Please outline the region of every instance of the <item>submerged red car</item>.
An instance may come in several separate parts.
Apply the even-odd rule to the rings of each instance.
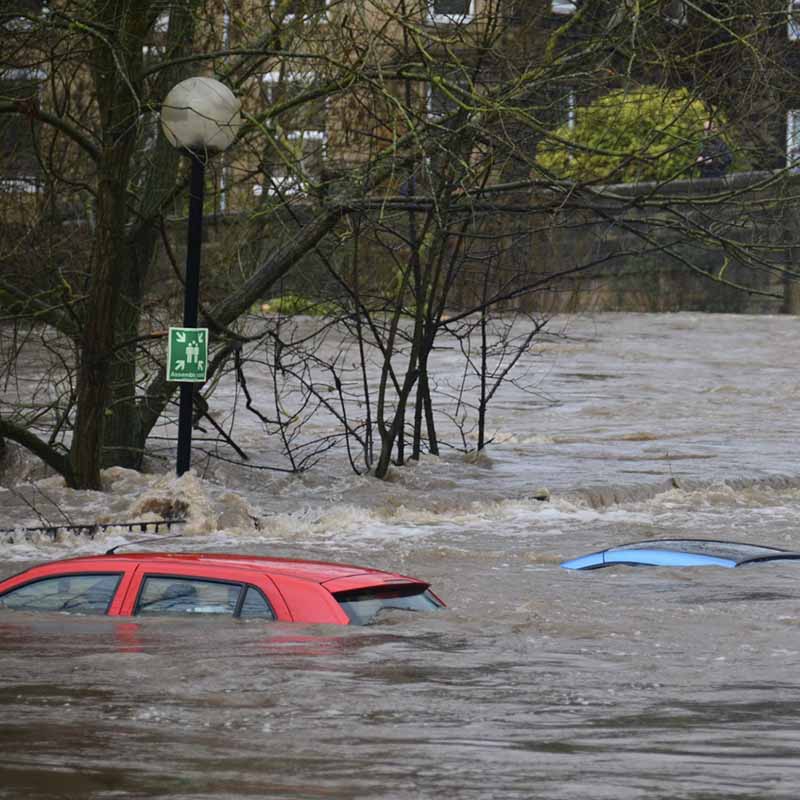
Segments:
[[[37,566],[0,582],[0,609],[122,616],[212,614],[238,618],[308,623],[367,624],[385,609],[430,610],[445,606],[424,581],[375,569],[335,563],[225,554],[147,553],[114,554],[66,559]]]

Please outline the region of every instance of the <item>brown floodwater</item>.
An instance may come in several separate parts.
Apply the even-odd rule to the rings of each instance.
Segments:
[[[425,616],[399,612],[365,628],[193,619],[119,619],[3,612],[0,619],[0,798],[21,798],[434,798],[651,799],[796,798],[800,778],[800,562],[737,568],[616,568],[576,573],[559,568],[561,559],[641,538],[692,536],[756,542],[800,551],[800,473],[795,444],[800,434],[797,321],[789,318],[678,315],[612,315],[570,321],[570,337],[545,343],[530,361],[539,394],[504,390],[494,408],[496,443],[478,460],[451,453],[396,472],[386,484],[351,475],[335,459],[297,478],[198,459],[204,470],[183,477],[109,470],[106,493],[74,492],[22,465],[0,495],[9,528],[0,547],[0,577],[48,559],[102,550],[140,535],[113,527],[93,540],[25,535],[22,527],[43,522],[131,520],[157,500],[182,500],[190,511],[182,537],[153,548],[221,550],[346,561],[404,572],[430,580],[449,608]],[[259,427],[243,422],[242,439],[256,441]],[[533,499],[539,486],[551,489],[550,501]],[[275,455],[265,443],[264,463]]]

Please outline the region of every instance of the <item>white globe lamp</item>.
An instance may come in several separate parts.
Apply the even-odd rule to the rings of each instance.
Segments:
[[[228,148],[235,140],[242,122],[240,101],[226,85],[214,79],[205,77],[192,77],[179,83],[170,90],[162,104],[161,118],[162,130],[167,139],[174,147],[200,155],[218,153]]]

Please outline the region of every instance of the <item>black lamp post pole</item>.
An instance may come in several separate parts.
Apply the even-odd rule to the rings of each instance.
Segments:
[[[188,221],[187,250],[183,326],[189,328],[196,327],[198,318],[200,263],[202,236],[205,157],[192,152],[191,161],[190,198]],[[180,476],[190,469],[193,408],[193,397],[195,390],[195,382],[181,382],[180,389],[177,459],[177,475]]]

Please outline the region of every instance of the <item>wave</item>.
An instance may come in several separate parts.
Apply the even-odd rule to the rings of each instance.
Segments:
[[[774,494],[800,489],[800,475],[783,474],[763,477],[741,477],[709,480],[699,479],[682,479],[670,478],[659,482],[628,485],[597,485],[578,488],[564,493],[562,497],[597,510],[650,500],[668,495],[674,498],[681,495],[698,500],[719,498],[722,494],[727,501],[737,498],[745,503],[760,502],[763,498],[759,496],[766,492]]]

